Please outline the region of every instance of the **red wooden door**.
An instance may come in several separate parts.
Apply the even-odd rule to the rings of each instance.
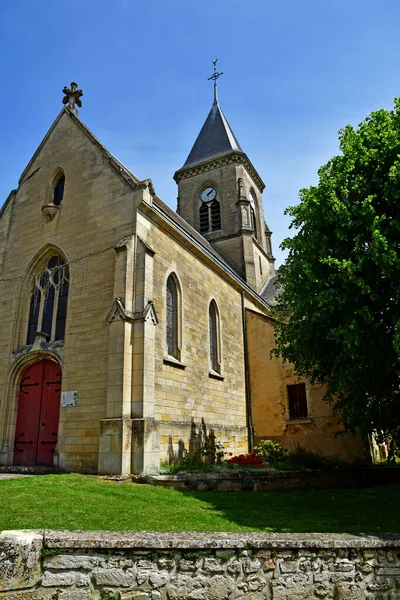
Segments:
[[[20,385],[17,421],[14,446],[14,465],[52,465],[57,438],[61,387],[61,369],[57,363],[47,360],[43,360],[28,367],[22,375]]]

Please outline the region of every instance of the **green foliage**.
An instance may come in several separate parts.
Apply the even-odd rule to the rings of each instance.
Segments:
[[[56,556],[60,554],[60,550],[56,549],[48,549],[44,548],[41,552],[41,558],[43,559]]]
[[[191,551],[193,552],[186,552],[184,555],[185,559],[190,560],[195,560],[200,557],[200,553],[196,551]]]
[[[261,440],[255,448],[257,455],[261,457],[263,461],[266,466],[275,466],[279,462],[284,460],[287,454],[287,450],[283,448],[280,444],[274,443],[270,440]]]
[[[295,235],[283,242],[282,247],[289,250],[287,262],[280,270],[280,296],[274,313],[277,320],[275,354],[293,363],[301,376],[307,377],[315,384],[327,383],[326,401],[331,402],[345,429],[353,434],[358,428],[365,437],[373,430],[384,436],[391,436],[398,447],[400,435],[400,199],[400,99],[396,99],[393,111],[381,110],[373,113],[356,129],[349,125],[339,132],[341,155],[336,156],[320,169],[318,185],[300,191],[300,204],[285,211],[292,217],[291,228],[296,230]]]
[[[276,464],[276,468],[286,468],[290,470],[311,469],[332,469],[351,465],[338,456],[326,455],[320,452],[308,450],[298,446],[296,448],[289,452],[286,458]]]

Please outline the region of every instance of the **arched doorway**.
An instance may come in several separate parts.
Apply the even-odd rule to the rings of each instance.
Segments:
[[[49,360],[42,360],[29,366],[23,371],[20,381],[17,420],[14,445],[14,465],[52,465],[57,440],[61,387],[61,368],[56,362]]]

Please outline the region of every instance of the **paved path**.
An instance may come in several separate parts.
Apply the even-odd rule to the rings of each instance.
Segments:
[[[3,480],[13,479],[18,478],[31,477],[35,475],[26,474],[8,473],[0,473],[0,481]]]

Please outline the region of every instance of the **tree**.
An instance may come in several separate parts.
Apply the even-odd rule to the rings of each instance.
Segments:
[[[294,236],[283,241],[282,248],[289,250],[288,259],[280,270],[279,297],[274,311],[277,318],[275,354],[293,363],[298,372],[313,382],[327,384],[326,400],[331,402],[346,431],[354,433],[358,428],[364,436],[374,430],[390,436],[400,448],[400,98],[397,98],[393,111],[380,110],[371,114],[357,129],[348,126],[339,132],[341,153],[319,169],[319,184],[300,191],[300,203],[286,210],[292,218],[291,227],[297,231]]]

